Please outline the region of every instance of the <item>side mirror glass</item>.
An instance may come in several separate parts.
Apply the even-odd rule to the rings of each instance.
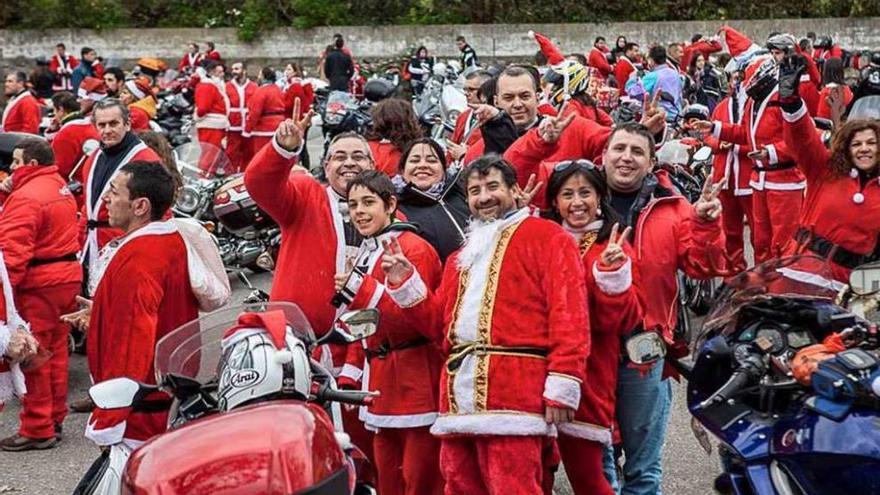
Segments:
[[[858,267],[851,272],[849,279],[849,284],[852,292],[858,295],[871,295],[880,292],[880,263],[874,263],[865,265]]]
[[[707,146],[703,146],[696,151],[693,156],[693,160],[702,162],[703,161],[707,161],[711,158],[712,154],[712,149]]]
[[[333,333],[335,333],[346,343],[356,342],[364,339],[376,333],[378,327],[380,312],[376,309],[363,309],[344,313],[336,322]]]
[[[625,347],[630,360],[636,364],[652,364],[665,356],[665,344],[663,340],[657,333],[651,332],[644,332],[629,338],[626,342]]]
[[[92,385],[89,390],[89,395],[97,407],[103,409],[113,409],[129,407],[135,403],[141,393],[142,387],[140,383],[128,378],[117,378],[105,381]]]

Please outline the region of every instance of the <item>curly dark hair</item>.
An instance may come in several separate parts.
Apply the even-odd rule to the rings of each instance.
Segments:
[[[367,139],[372,140],[388,139],[398,150],[403,150],[409,142],[422,137],[422,131],[411,103],[398,98],[390,98],[380,102],[370,110],[373,120],[372,129],[367,134]]]
[[[853,160],[849,149],[853,137],[859,132],[867,130],[873,130],[877,138],[880,139],[880,124],[877,120],[865,119],[856,119],[858,120],[848,121],[836,131],[832,137],[830,165],[831,169],[836,176],[847,176],[853,167]]]

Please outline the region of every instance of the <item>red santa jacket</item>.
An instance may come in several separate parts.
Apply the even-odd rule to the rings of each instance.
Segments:
[[[22,92],[8,100],[0,121],[0,132],[18,132],[34,134],[38,134],[41,117],[41,113],[40,106],[36,98],[27,90],[23,90]]]
[[[504,158],[510,162],[517,170],[517,179],[520,187],[525,187],[531,174],[535,174],[538,181],[546,185],[556,163],[563,160],[574,159],[584,159],[595,160],[600,157],[611,133],[611,128],[601,126],[594,121],[576,117],[564,132],[556,143],[546,143],[540,136],[537,125],[512,144],[504,154]],[[543,209],[545,196],[543,186],[535,194],[535,205]]]
[[[576,99],[570,99],[563,110],[563,117],[573,113],[585,119],[593,121],[604,127],[613,127],[614,121],[605,111],[591,105],[587,105]]]
[[[440,390],[440,415],[431,430],[435,435],[551,435],[554,428],[544,420],[546,405],[576,409],[580,400],[580,385],[585,378],[586,358],[589,353],[589,323],[582,262],[572,237],[553,222],[528,216],[528,209],[521,209],[502,219],[473,229],[465,246],[448,259],[441,284],[436,292],[429,290],[416,272],[399,287],[389,289],[391,297],[402,307],[415,312],[414,319],[423,323],[416,328],[437,343],[441,342],[448,357],[442,372]],[[554,256],[547,256],[547,246],[555,246]]]
[[[782,133],[782,113],[778,105],[778,88],[774,88],[770,95],[758,104],[750,97],[745,104],[741,124],[716,123],[712,136],[736,144],[749,145],[756,150],[763,148],[768,150],[769,157],[766,163],[759,160],[753,160],[754,166],[750,182],[751,187],[755,190],[802,190],[807,185],[802,173],[795,165],[793,155],[784,141]],[[775,167],[784,167],[778,170],[772,170]],[[768,166],[771,170],[760,170]]]
[[[272,136],[277,128],[287,115],[281,90],[275,83],[268,83],[260,86],[255,92],[253,96],[247,103],[248,113],[245,122],[245,128],[243,134],[247,136],[262,136],[267,137]]]
[[[76,116],[72,119],[65,121],[53,139],[51,143],[55,158],[55,164],[61,177],[67,180],[75,167],[85,156],[83,148],[91,140],[96,147],[100,144],[100,137],[90,118]],[[82,167],[76,173],[74,178],[82,183]]]
[[[200,53],[193,54],[188,52],[181,59],[178,65],[178,72],[194,71],[201,63],[203,59],[203,55]]]
[[[228,114],[229,112],[229,102],[226,95],[225,87],[222,82],[216,82],[210,78],[204,78],[196,87],[194,95],[195,117],[195,128],[226,130],[229,126]]]
[[[300,107],[302,115],[306,114],[311,108],[314,101],[314,90],[311,84],[305,82],[300,78],[294,78],[290,80],[288,85],[284,92],[285,114],[292,115],[295,99],[300,98]]]
[[[612,442],[612,427],[614,423],[618,372],[620,361],[620,339],[637,328],[643,317],[637,289],[638,274],[632,259],[634,254],[628,244],[624,244],[624,251],[629,258],[626,263],[615,270],[600,269],[599,260],[608,242],[593,244],[581,255],[584,264],[590,320],[590,341],[591,351],[587,361],[586,379],[581,386],[581,400],[573,422],[558,425],[560,432],[570,436],[598,442],[610,446]]]
[[[154,352],[157,341],[172,330],[198,317],[198,304],[192,290],[188,270],[186,246],[181,235],[174,230],[170,222],[153,222],[129,235],[121,242],[101,275],[94,297],[90,322],[87,354],[90,373],[95,383],[119,377],[126,377],[149,384],[155,384]],[[112,445],[126,439],[140,442],[165,431],[167,412],[135,413],[129,408],[111,410],[95,409],[88,420],[86,437],[100,445]]]
[[[376,170],[380,171],[391,177],[398,175],[398,168],[402,153],[393,143],[386,139],[380,140],[369,140],[368,142],[373,158]]]
[[[257,84],[248,79],[243,85],[239,85],[234,79],[226,82],[226,92],[229,102],[229,122],[230,126],[228,130],[231,132],[242,132],[244,129],[244,123],[247,113],[247,105],[257,90]]]
[[[17,291],[28,291],[68,283],[82,282],[82,271],[77,259],[79,248],[76,202],[55,166],[23,166],[12,172],[13,189],[0,211],[0,248],[3,252],[11,283]]]
[[[55,82],[53,85],[53,91],[73,91],[71,77],[72,71],[79,65],[79,61],[73,56],[69,54],[62,58],[57,52],[50,58],[49,69],[55,76]]]
[[[343,220],[339,207],[344,200],[329,187],[321,184],[307,174],[289,174],[296,161],[296,154],[285,151],[273,138],[270,145],[265,146],[253,158],[244,176],[247,189],[257,204],[279,224],[283,238],[277,260],[276,276],[272,285],[271,300],[294,302],[301,308],[317,335],[321,335],[328,331],[335,320],[337,311],[330,303],[335,294],[334,275],[345,271],[346,249]],[[345,354],[344,347],[337,347],[334,351],[334,362],[341,367]]]
[[[823,144],[812,120],[807,113],[803,106],[793,114],[785,113],[783,121],[783,137],[795,155],[799,167],[804,173],[808,185],[804,205],[801,211],[800,227],[810,231],[814,234],[857,254],[867,255],[875,251],[880,230],[880,179],[872,178],[862,187],[858,172],[854,169],[844,176],[836,175],[830,164],[830,152]],[[832,263],[832,273],[836,280],[848,283],[850,269]],[[788,246],[789,252],[795,253],[798,243],[793,241]]]
[[[411,230],[387,230],[375,238],[365,240],[358,252],[355,266],[362,267],[367,274],[363,279],[353,277],[357,282],[349,290],[356,295],[347,307],[351,309],[378,308],[382,316],[377,333],[366,340],[364,345],[349,345],[345,365],[339,380],[340,385],[353,385],[362,378],[363,390],[381,390],[381,395],[367,408],[361,410],[360,418],[369,426],[375,428],[407,428],[429,426],[436,420],[438,412],[440,373],[443,363],[442,355],[438,346],[422,335],[417,329],[421,322],[412,318],[412,313],[401,309],[388,294],[380,261],[383,254],[382,242],[396,237],[404,254],[413,264],[428,288],[435,290],[440,283],[442,268],[439,258],[433,247]],[[390,349],[385,354],[381,349]]]
[[[635,65],[627,57],[622,55],[615,64],[614,73],[620,95],[625,97],[626,93],[626,83],[631,75],[635,70]]]
[[[465,144],[471,146],[482,139],[481,128],[476,128],[471,133],[471,129],[477,124],[472,118],[472,110],[468,108],[461,113],[456,121],[455,128],[450,138],[450,141],[461,144],[465,137],[470,131],[470,134]]]
[[[734,196],[746,196],[752,194],[752,189],[749,184],[752,171],[752,161],[747,154],[753,150],[748,144],[735,144],[727,150],[722,150],[720,146],[721,140],[706,135],[705,141],[712,149],[714,154],[713,163],[713,176],[712,181],[716,184],[726,178],[722,188],[733,191]],[[733,124],[740,123],[733,120],[734,112],[733,105],[737,105],[736,98],[727,95],[715,108],[712,115],[712,120]]]
[[[684,73],[688,71],[689,64],[693,58],[701,53],[708,62],[710,54],[720,51],[724,48],[718,40],[702,39],[694,43],[683,47],[683,51],[678,70]]]
[[[150,130],[149,121],[150,123],[151,118],[148,112],[142,108],[134,106],[129,106],[130,114],[131,130],[134,131]]]
[[[816,114],[810,114],[818,117],[828,119],[832,119],[832,114],[831,107],[828,102],[831,93],[832,87],[826,86],[819,92],[819,101]],[[841,85],[844,97],[844,108],[848,108],[854,96],[852,91],[848,85]]]
[[[218,62],[222,62],[222,58],[220,53],[216,50],[210,50],[210,51],[205,52],[204,59],[209,60],[217,61]]]
[[[607,78],[611,74],[613,70],[606,57],[606,53],[599,49],[600,48],[593,47],[589,54],[588,61],[588,65],[593,68],[596,69],[603,78]]]

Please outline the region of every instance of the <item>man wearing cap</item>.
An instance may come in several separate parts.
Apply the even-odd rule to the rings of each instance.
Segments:
[[[223,65],[213,60],[204,62],[206,77],[201,78],[195,89],[194,100],[195,111],[194,120],[198,135],[199,143],[209,143],[221,149],[229,124],[228,115],[230,106],[223,80],[224,74],[224,69]]]
[[[73,88],[71,77],[74,69],[79,65],[79,61],[73,56],[66,53],[66,47],[64,43],[58,43],[56,46],[56,52],[52,57],[49,64],[49,69],[55,76],[55,83],[52,89],[55,91],[71,91]]]
[[[58,172],[65,181],[72,180],[82,183],[82,169],[77,166],[82,164],[88,152],[99,147],[100,137],[89,116],[85,115],[81,112],[81,105],[70,92],[63,91],[55,94],[51,99],[54,110],[54,118],[60,128],[51,141],[52,148],[55,155],[55,162]],[[81,191],[75,191],[78,205],[82,208],[82,198]],[[93,105],[95,100],[84,98]]]
[[[243,171],[251,157],[250,140],[243,135],[245,121],[247,114],[247,106],[257,89],[257,85],[248,78],[245,62],[238,62],[231,65],[232,79],[226,83],[226,94],[229,101],[229,122],[230,126],[227,133],[227,153],[235,170]]]
[[[40,105],[36,99],[26,87],[27,76],[24,72],[19,71],[6,74],[4,90],[7,102],[0,121],[0,132],[18,132],[34,134],[38,134],[41,117]]]
[[[149,81],[146,77],[139,77],[138,79],[126,81],[120,93],[120,99],[123,104],[127,105],[131,114],[131,129],[135,131],[146,130],[150,130],[150,120],[156,116],[157,110],[157,103],[152,91]]]

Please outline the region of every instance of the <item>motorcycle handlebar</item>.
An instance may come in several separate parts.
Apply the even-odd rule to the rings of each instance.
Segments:
[[[758,378],[763,374],[765,367],[762,356],[753,354],[744,360],[741,365],[731,376],[726,383],[719,388],[716,392],[698,405],[698,409],[702,409],[717,403],[726,401],[738,393],[754,379]]]
[[[375,394],[371,392],[340,390],[333,389],[328,386],[322,388],[317,395],[318,399],[322,401],[330,401],[356,405],[371,405]]]

